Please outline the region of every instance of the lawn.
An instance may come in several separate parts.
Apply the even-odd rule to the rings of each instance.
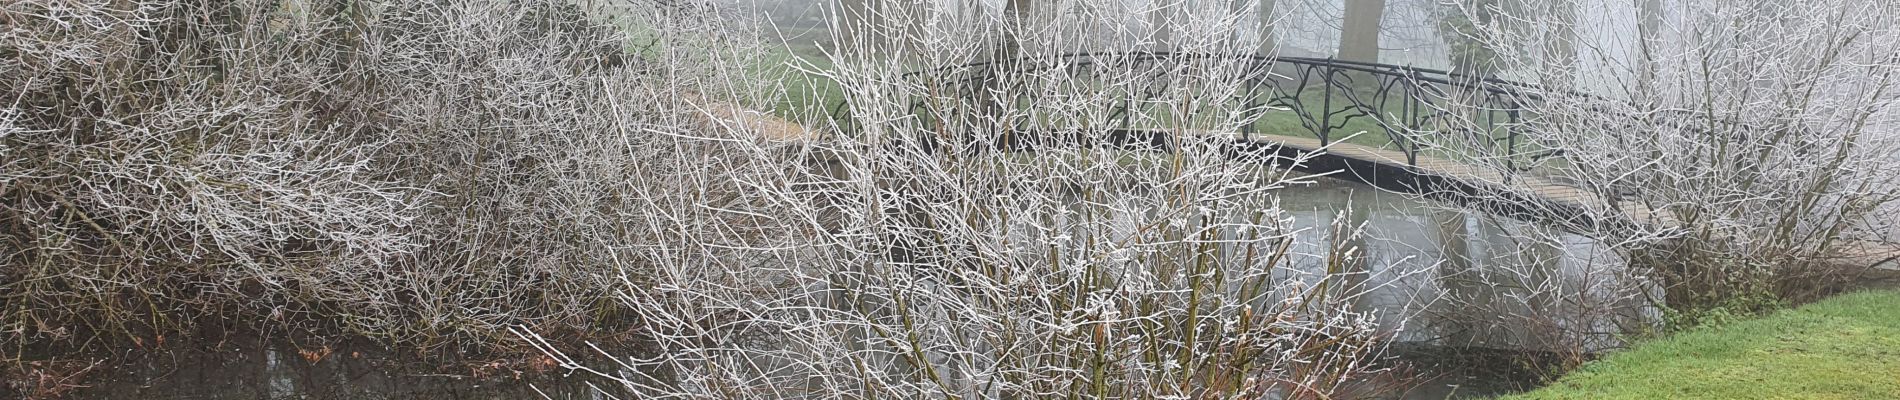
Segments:
[[[1844,295],[1760,318],[1718,326],[1697,328],[1630,349],[1589,364],[1563,378],[1552,386],[1506,399],[1900,399],[1900,291],[1872,291]]]
[[[772,107],[771,112],[780,118],[796,121],[805,121],[815,118],[828,118],[832,108],[838,105],[844,97],[843,89],[837,82],[827,77],[806,71],[825,71],[834,67],[832,60],[825,56],[821,48],[829,43],[829,33],[821,27],[804,27],[800,28],[786,28],[772,34],[784,36],[766,40],[781,45],[771,55],[762,59],[764,64],[751,67],[755,72],[779,77],[784,94]]]

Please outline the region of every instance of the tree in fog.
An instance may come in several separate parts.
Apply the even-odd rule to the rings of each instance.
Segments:
[[[1874,250],[1881,222],[1892,220],[1897,175],[1890,157],[1896,150],[1894,74],[1900,71],[1900,6],[1885,2],[1838,0],[1787,3],[1745,0],[1667,2],[1648,0],[1626,3],[1571,0],[1516,0],[1511,7],[1461,8],[1472,25],[1468,39],[1495,50],[1494,69],[1509,76],[1544,77],[1518,97],[1530,118],[1515,128],[1533,136],[1533,145],[1561,153],[1538,166],[1534,172],[1590,189],[1597,199],[1588,213],[1601,224],[1563,227],[1611,242],[1636,267],[1631,273],[1662,286],[1665,306],[1684,310],[1720,306],[1759,308],[1760,304],[1728,304],[1739,299],[1803,298],[1823,291],[1866,267],[1855,255]],[[1551,41],[1577,32],[1591,32],[1574,40]]]
[[[1386,0],[1344,0],[1344,15],[1337,57],[1342,60],[1352,61],[1375,62],[1379,61],[1381,26],[1384,19]]]

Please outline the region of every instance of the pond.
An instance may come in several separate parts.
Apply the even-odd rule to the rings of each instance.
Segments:
[[[1341,181],[1323,180],[1318,184],[1280,190],[1281,202],[1304,232],[1295,239],[1296,268],[1318,268],[1336,238],[1329,228],[1336,218],[1354,218],[1365,227],[1364,234],[1349,244],[1365,248],[1365,283],[1376,288],[1355,304],[1380,315],[1409,376],[1422,377],[1416,388],[1387,397],[1417,399],[1481,396],[1524,390],[1537,378],[1519,368],[1525,355],[1581,355],[1620,346],[1612,332],[1624,332],[1634,324],[1654,324],[1657,317],[1631,301],[1630,289],[1619,284],[1621,262],[1603,246],[1587,238],[1543,230],[1527,224],[1453,210],[1414,198]],[[582,381],[562,377],[558,370],[515,376],[515,372],[536,370],[533,360],[427,366],[405,363],[385,352],[362,349],[337,349],[313,360],[292,347],[239,340],[213,345],[186,345],[97,372],[77,395],[88,398],[222,399],[346,398],[358,399],[468,399],[513,398],[606,399]],[[1515,239],[1534,234],[1550,239],[1528,242]]]

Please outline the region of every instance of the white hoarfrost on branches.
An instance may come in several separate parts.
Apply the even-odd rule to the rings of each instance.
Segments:
[[[704,140],[708,110],[721,99],[751,99],[755,85],[707,61],[745,62],[728,54],[764,54],[739,42],[722,41],[723,21],[691,8],[643,3],[608,16],[565,3],[496,1],[279,2],[275,1],[26,1],[0,3],[0,154],[0,284],[6,285],[0,330],[32,339],[140,337],[211,327],[337,331],[426,348],[444,345],[503,346],[512,340],[504,325],[599,337],[625,332],[618,306],[605,299],[628,281],[644,282],[652,269],[681,265],[652,248],[677,249],[694,235],[783,234],[728,229],[711,221],[748,219],[731,176],[780,170],[755,148]],[[692,213],[690,219],[664,220],[658,210]]]
[[[1364,213],[1301,226],[1280,203],[1281,190],[1316,178],[1241,154],[1229,136],[1273,109],[1242,99],[1274,46],[1269,25],[1316,2],[1127,2],[845,0],[827,4],[827,58],[795,61],[753,39],[772,34],[732,6],[705,0],[539,1],[16,0],[0,3],[0,336],[11,339],[138,338],[210,325],[349,333],[427,349],[526,342],[613,393],[642,398],[1320,398],[1364,396],[1386,370],[1392,331],[1418,311],[1462,315],[1470,326],[1548,331],[1551,341],[1594,352],[1654,323],[1641,298],[1677,306],[1807,290],[1853,247],[1893,229],[1896,193],[1893,74],[1900,71],[1900,7],[1875,0],[1644,0],[1655,7],[1589,0],[1469,0],[1438,3],[1439,32],[1461,70],[1519,81],[1522,143],[1556,155],[1525,166],[1519,152],[1439,142],[1432,154],[1580,186],[1604,200],[1586,219],[1632,223],[1542,226],[1502,222],[1516,249],[1409,271],[1367,254]],[[1366,308],[1377,286],[1428,274],[1441,282],[1399,311]],[[1449,97],[1436,130],[1490,132],[1462,116],[1490,110]],[[1148,147],[1097,145],[1121,134],[1114,126],[1160,132]],[[1623,268],[1545,271],[1554,259],[1629,264]],[[1463,217],[1442,222],[1443,237],[1468,237]],[[1328,237],[1321,246],[1295,245],[1298,237]],[[1174,53],[1136,60],[1127,51]],[[1505,264],[1479,273],[1474,262]]]
[[[643,210],[643,223],[687,228],[658,246],[628,249],[620,263],[650,276],[617,296],[651,342],[650,351],[577,351],[530,328],[514,330],[570,368],[580,369],[644,398],[1034,398],[1080,396],[1095,398],[1310,397],[1342,394],[1384,369],[1385,338],[1371,312],[1354,307],[1369,290],[1369,270],[1347,240],[1325,254],[1295,254],[1294,236],[1305,234],[1278,205],[1274,190],[1312,179],[1230,155],[1224,139],[1195,132],[1236,128],[1253,109],[1233,100],[1252,61],[1245,57],[1217,57],[1117,70],[1109,57],[1088,73],[1067,70],[1055,53],[1143,49],[1161,44],[1182,52],[1225,53],[1259,46],[1223,33],[1242,29],[1234,13],[1187,13],[1168,23],[1209,31],[1158,42],[1156,37],[1101,21],[1146,18],[1146,11],[1109,4],[1074,4],[1063,10],[1023,7],[1000,11],[956,2],[867,1],[845,3],[833,12],[832,68],[805,68],[840,87],[846,101],[837,113],[807,116],[812,136],[790,143],[749,140],[745,131],[699,130],[679,143],[732,143],[783,164],[783,173],[745,176],[691,170],[675,180],[724,181],[747,189],[733,194],[760,208],[726,212],[693,203],[657,203]],[[1115,105],[1133,101],[1157,112],[1134,115],[1133,123],[1168,130],[1173,153],[1078,144],[1106,141]],[[1028,151],[1012,151],[1008,137],[1061,130],[1073,137]],[[985,61],[1043,72],[996,74],[967,65]],[[1341,226],[1336,237],[1351,237],[1355,227]]]
[[[1900,217],[1900,165],[1893,162],[1900,151],[1900,99],[1894,83],[1900,68],[1900,3],[1864,0],[1781,1],[1749,0],[1603,2],[1594,0],[1447,1],[1450,14],[1466,21],[1456,38],[1482,55],[1482,69],[1505,79],[1528,82],[1522,106],[1529,117],[1519,128],[1537,145],[1562,153],[1537,166],[1536,172],[1586,188],[1607,202],[1587,212],[1598,218],[1628,217],[1636,224],[1560,227],[1611,243],[1641,271],[1664,286],[1666,302],[1680,309],[1766,291],[1793,301],[1819,294],[1859,275],[1877,255],[1894,250],[1893,221]]]

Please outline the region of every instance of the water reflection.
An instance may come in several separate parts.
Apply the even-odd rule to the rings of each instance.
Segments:
[[[1585,237],[1541,230],[1535,226],[1452,210],[1355,184],[1325,180],[1322,184],[1279,190],[1283,207],[1291,211],[1295,238],[1292,272],[1324,270],[1328,253],[1337,249],[1360,248],[1365,255],[1347,268],[1362,271],[1356,282],[1374,288],[1357,305],[1377,313],[1394,338],[1405,344],[1519,351],[1592,350],[1615,345],[1613,334],[1628,324],[1653,323],[1654,315],[1618,311],[1635,309],[1619,271],[1622,264],[1600,244]],[[468,399],[515,398],[607,399],[579,380],[550,376],[495,380],[420,372],[340,351],[313,363],[294,350],[251,345],[165,354],[119,368],[79,395],[90,398],[218,399]],[[1489,395],[1513,389],[1511,379],[1494,376],[1453,376],[1407,393],[1405,398],[1436,398]],[[1336,222],[1365,227],[1357,237],[1332,229]],[[761,358],[760,365],[780,365]]]
[[[314,363],[294,349],[254,342],[225,342],[214,346],[180,346],[144,356],[136,361],[106,371],[101,378],[75,394],[77,398],[123,399],[192,399],[215,400],[289,399],[513,399],[533,398],[574,399],[605,399],[581,382],[562,378],[557,374],[519,379],[509,377],[477,379],[465,374],[438,373],[442,367],[405,365],[384,353],[352,356],[346,352],[331,353]]]
[[[1365,227],[1362,235],[1343,246],[1364,248],[1365,259],[1360,262],[1373,292],[1360,305],[1377,312],[1398,341],[1420,344],[1534,351],[1597,351],[1618,345],[1614,333],[1626,325],[1648,323],[1653,316],[1641,311],[1640,286],[1629,281],[1622,260],[1594,239],[1511,220],[1457,210],[1360,185],[1329,181],[1317,185],[1281,191],[1283,206],[1294,213],[1295,222],[1309,233],[1295,237],[1300,269],[1318,269],[1331,248],[1340,248],[1341,234],[1327,228],[1339,218],[1350,218],[1346,225]]]

